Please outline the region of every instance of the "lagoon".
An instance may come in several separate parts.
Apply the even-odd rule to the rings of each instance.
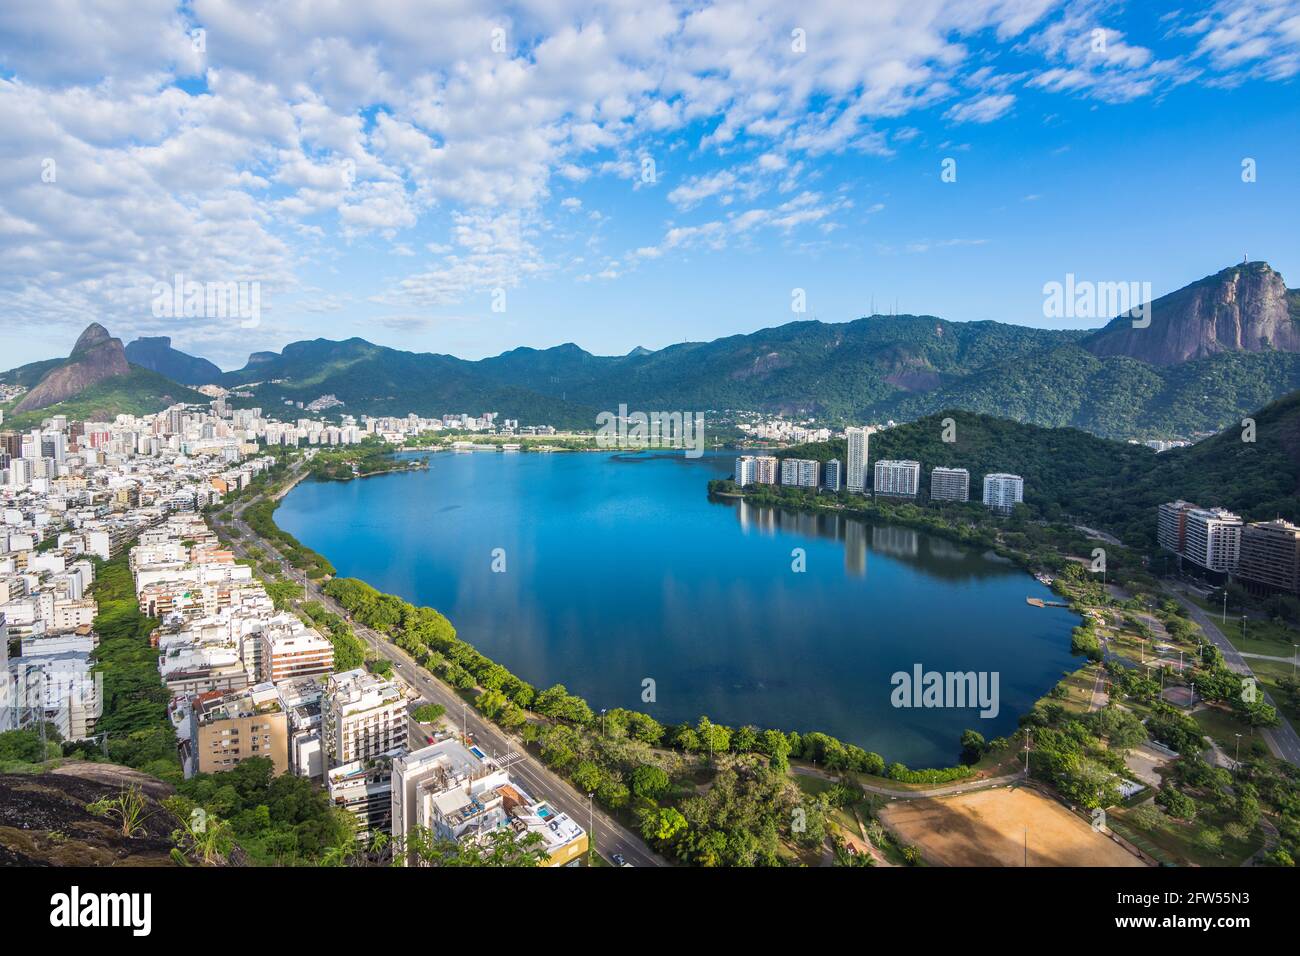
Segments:
[[[276,523],[325,556],[344,574],[447,614],[462,638],[540,689],[561,682],[596,708],[640,708],[666,723],[708,716],[718,723],[825,732],[914,767],[952,764],[963,729],[978,729],[987,739],[1011,733],[1023,713],[1073,666],[1069,634],[1078,619],[1065,609],[1029,607],[1025,597],[1053,598],[1049,590],[1012,563],[924,532],[832,514],[812,514],[707,498],[706,481],[730,475],[735,456],[709,454],[694,460],[677,453],[439,453],[429,455],[429,469],[343,482],[302,482],[276,512]],[[997,674],[997,716],[980,717],[981,707],[896,707],[891,676],[922,670]],[[653,682],[655,701],[642,701],[647,678]]]

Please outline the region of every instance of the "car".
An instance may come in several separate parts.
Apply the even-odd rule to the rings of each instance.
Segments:
[[[626,861],[622,855],[617,853],[611,854],[611,859],[614,864],[619,867],[627,866]]]
[[[433,744],[436,742],[434,737],[430,735],[426,735],[426,744]]]

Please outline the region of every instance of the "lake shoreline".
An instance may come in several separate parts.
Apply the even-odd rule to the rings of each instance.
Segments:
[[[702,655],[690,651],[684,659],[681,652],[673,652],[669,667],[698,672],[689,676],[697,678],[683,682],[680,673],[670,672],[675,694],[686,693],[690,702],[685,709],[677,702],[666,712],[655,706],[650,711],[658,718],[668,720],[694,720],[694,715],[685,711],[692,707],[695,713],[707,713],[717,721],[738,724],[752,721],[770,727],[800,727],[809,728],[808,732],[820,732],[862,745],[869,750],[877,750],[889,753],[897,760],[920,766],[948,766],[957,755],[957,738],[961,732],[961,727],[953,727],[951,734],[940,729],[959,717],[950,713],[936,723],[932,721],[939,716],[936,712],[915,711],[897,714],[889,710],[887,701],[888,687],[886,679],[891,670],[906,669],[895,659],[898,655],[889,649],[894,645],[889,641],[879,650],[854,650],[852,662],[846,659],[843,666],[837,663],[850,647],[859,647],[856,641],[839,638],[833,640],[822,639],[818,642],[827,646],[813,652],[820,660],[806,667],[799,663],[800,657],[793,658],[797,665],[793,670],[774,661],[763,645],[748,643],[748,650],[743,650],[733,666],[729,662],[719,669],[719,662],[732,660],[726,645],[733,642],[723,641],[716,654],[706,650]],[[821,508],[831,517],[842,515],[860,527],[876,527],[887,529],[892,525],[899,529],[907,528],[909,537],[902,541],[903,552],[893,550],[900,546],[899,538],[885,530],[883,543],[877,532],[874,545],[868,546],[868,553],[876,553],[876,560],[885,562],[881,564],[873,564],[873,578],[882,573],[889,577],[902,573],[906,581],[916,577],[917,570],[899,570],[905,568],[913,568],[918,560],[929,569],[926,574],[935,575],[936,569],[931,567],[936,559],[946,570],[939,574],[940,580],[929,584],[916,581],[908,585],[908,593],[913,596],[904,599],[903,605],[891,600],[890,616],[897,620],[891,627],[883,617],[877,622],[875,614],[870,619],[868,625],[873,633],[882,628],[904,636],[920,627],[925,634],[943,635],[939,643],[925,650],[933,641],[927,639],[920,652],[923,656],[918,660],[926,660],[926,654],[933,658],[937,653],[942,658],[949,658],[949,653],[944,648],[954,649],[954,643],[968,645],[964,637],[968,632],[963,620],[977,622],[970,634],[984,634],[983,640],[995,639],[996,647],[990,644],[990,652],[999,655],[989,662],[992,669],[1001,671],[1003,675],[1004,716],[997,726],[987,731],[994,736],[1004,733],[1010,733],[1014,726],[1007,721],[1013,712],[1018,712],[1032,704],[1039,694],[1038,687],[1046,688],[1051,674],[1061,667],[1074,667],[1069,662],[1068,652],[1069,644],[1068,632],[1075,619],[1071,614],[1068,625],[1061,617],[1050,623],[1020,619],[1018,624],[1013,607],[1023,607],[1026,592],[1020,589],[1018,573],[1024,569],[1015,567],[1009,561],[1010,553],[1002,554],[993,552],[986,541],[971,542],[952,538],[961,546],[960,553],[947,550],[932,551],[937,545],[936,539],[947,537],[937,528],[927,526],[923,523],[912,525],[904,521],[892,521],[880,514],[858,514],[847,508]],[[402,532],[393,530],[408,527],[423,526],[423,519],[434,513],[420,507],[402,508],[401,502],[421,501],[427,502],[433,486],[424,484],[427,479],[413,479],[416,485],[395,487],[391,491],[373,492],[361,499],[347,498],[352,512],[338,515],[336,520],[328,523],[338,530],[331,536],[337,541],[324,541],[319,533],[312,535],[312,524],[301,525],[300,532],[303,536],[312,537],[323,553],[339,555],[347,566],[339,572],[339,576],[351,576],[370,584],[378,591],[389,594],[414,604],[437,608],[445,613],[466,630],[470,643],[486,656],[509,662],[508,667],[528,676],[528,680],[537,680],[539,687],[552,683],[568,683],[579,688],[581,693],[602,705],[614,707],[622,706],[636,708],[635,704],[616,689],[623,683],[615,677],[621,672],[616,668],[606,680],[604,670],[606,662],[620,662],[620,657],[609,658],[607,649],[594,658],[580,652],[575,648],[591,643],[595,636],[609,632],[609,621],[607,617],[587,615],[587,623],[583,622],[582,614],[589,612],[590,608],[582,607],[576,613],[580,616],[566,621],[563,641],[558,645],[550,638],[541,638],[541,641],[521,642],[518,636],[528,632],[512,630],[508,619],[496,622],[492,640],[485,642],[481,635],[487,634],[481,613],[483,597],[470,604],[480,609],[467,618],[463,615],[464,607],[457,608],[455,602],[430,592],[426,585],[413,584],[407,571],[398,572],[395,579],[393,571],[398,568],[406,569],[417,565],[411,562],[415,559],[401,557],[404,551],[400,537]],[[643,499],[656,501],[649,511],[637,503],[635,492],[630,508],[638,517],[630,520],[646,520],[654,522],[660,503],[667,502],[675,512],[683,509],[674,503],[679,498],[690,493],[690,486],[701,472],[694,469],[686,472],[666,466],[653,472],[650,482],[644,482],[639,478],[630,483],[624,481],[625,476],[630,476],[630,472],[611,471],[603,464],[579,465],[578,459],[565,459],[571,463],[561,468],[558,459],[554,470],[535,457],[531,458],[534,465],[517,470],[521,465],[501,471],[499,467],[505,457],[485,461],[479,458],[477,466],[469,463],[474,456],[464,459],[463,466],[453,468],[453,472],[476,475],[477,479],[471,485],[471,496],[478,495],[484,481],[494,482],[499,478],[505,479],[507,489],[511,487],[509,475],[529,475],[526,484],[537,480],[541,476],[555,474],[567,486],[572,482],[585,483],[586,477],[595,474],[604,475],[600,482],[615,482],[609,488],[620,487],[635,488]],[[965,593],[968,586],[975,584],[983,594],[985,588],[992,586],[994,590],[987,592],[994,596],[992,605],[983,597],[958,598],[959,602],[967,605],[966,617],[947,617],[940,630],[935,630],[935,623],[928,627],[921,621],[910,624],[901,623],[910,620],[918,608],[931,608],[936,602],[922,596],[934,586],[945,587],[943,580],[955,573],[954,582],[966,582],[962,589],[955,594]],[[444,524],[444,518],[438,518],[439,534],[449,535],[452,542],[458,541],[456,520],[463,520],[462,505],[470,509],[470,517],[477,521],[477,510],[466,496],[459,493],[454,480],[449,486],[446,480],[449,473],[443,472],[437,479],[437,494],[447,501],[458,503],[438,510],[439,515],[448,515],[452,525]],[[466,567],[459,571],[445,567],[439,572],[425,571],[426,575],[432,573],[452,589],[481,589],[504,579],[480,573],[473,557],[477,552],[472,546],[468,551],[473,568]],[[859,687],[862,680],[867,680],[873,688],[879,680],[881,689],[872,693],[870,707],[864,711],[851,705],[852,700],[860,695],[860,690],[850,694],[833,676],[828,682],[822,682],[816,675],[823,673],[835,674],[847,669]],[[316,519],[330,513],[332,497],[312,493],[300,506],[300,521],[310,513]],[[808,548],[829,546],[828,538],[834,538],[836,533],[829,525],[819,525],[820,530],[815,533],[799,527],[792,523],[786,528],[789,534],[810,533]],[[818,565],[818,574],[838,581],[844,576],[850,582],[861,578],[862,571],[853,571],[847,558],[843,571],[837,569],[838,562],[830,566],[821,561]],[[903,747],[895,747],[890,741],[894,738],[888,731],[888,724],[877,722],[867,724],[869,713],[882,707],[886,709],[881,718],[900,723],[905,743]],[[732,509],[702,506],[713,515],[712,524],[722,523],[726,538],[731,541],[735,532],[729,529],[734,525],[735,517]],[[1036,646],[1043,648],[1024,655],[1030,662],[1026,665],[1016,664],[1019,652],[1006,650],[1017,634],[1034,643],[1024,645],[1028,649]],[[377,524],[372,516],[364,526],[373,529],[359,535],[350,530],[357,520],[358,507],[369,515],[382,515]],[[547,657],[546,647],[560,646],[571,647],[562,657],[551,657],[552,665],[539,669],[533,665]],[[959,650],[951,662],[960,665],[959,670],[982,670],[978,656],[972,660],[967,652],[964,662]],[[662,482],[656,475],[675,475],[679,476],[672,483],[674,491],[666,497],[661,496],[664,490],[656,486]],[[580,540],[569,541],[566,536],[565,547],[578,548],[598,565],[602,560],[594,555],[602,552],[583,549]],[[830,706],[807,706],[799,702],[809,697],[808,687],[818,688],[811,698],[831,700]],[[834,526],[838,531],[838,545],[830,545],[833,554],[845,553],[844,526],[836,522]],[[367,569],[364,565],[368,559],[362,558],[362,566],[357,566],[357,556],[373,553],[380,562],[377,577],[374,568]],[[763,545],[763,539],[771,536],[761,532],[759,536],[746,539],[766,554],[771,544]],[[823,618],[828,614],[839,615],[833,608],[839,606],[838,601],[830,605],[821,600],[819,613]],[[498,540],[487,530],[481,534],[476,531],[484,549]],[[1061,664],[1049,664],[1044,682],[1040,685],[1036,674],[1042,674],[1041,665],[1055,658],[1061,658]],[[460,556],[467,551],[464,545],[453,545],[450,549],[454,562],[465,560]],[[856,714],[851,719],[826,721],[817,715],[826,714]],[[745,612],[762,616],[767,599],[761,599]],[[671,572],[674,577],[690,574],[689,567],[680,567],[674,557]],[[860,536],[855,540],[851,524],[848,529],[851,550],[864,547]],[[561,522],[574,521],[581,523],[583,518],[580,510],[572,515],[564,514],[557,519]],[[639,652],[635,636],[628,645],[626,654],[634,660]],[[602,501],[615,499],[607,498],[606,485],[601,483],[600,489],[591,493]],[[665,680],[663,665],[652,662],[650,672]],[[789,516],[797,514],[801,509],[775,504],[778,510]],[[300,526],[290,523],[293,519],[285,520],[286,515],[277,515],[286,531]],[[542,584],[535,585],[526,577],[525,590],[535,588],[543,593],[548,590]],[[698,530],[698,521],[688,516],[683,523],[693,531]],[[1026,581],[1031,593],[1043,593],[1038,582]],[[647,570],[652,576],[658,574],[659,563],[657,558]],[[782,645],[779,650],[777,659],[794,651]],[[815,683],[803,685],[797,675],[802,673]],[[987,607],[987,616],[979,605],[971,606],[970,601],[983,601]],[[511,571],[515,571],[515,556],[520,551],[511,549]],[[873,731],[866,734],[854,729],[861,726],[875,727]],[[711,622],[700,625],[716,632],[719,624]],[[385,538],[392,533],[399,533],[399,540],[391,543]],[[552,553],[554,549],[547,550],[542,544],[535,553]],[[996,565],[1005,565],[1006,571],[1000,572],[991,569]],[[719,495],[720,499],[736,499],[744,496]],[[792,579],[783,578],[782,588],[788,588]],[[520,586],[518,581],[512,581],[509,587],[512,594],[514,588]],[[592,683],[591,673],[599,673],[601,678]],[[529,512],[526,496],[520,507]],[[398,509],[395,514],[387,504],[398,504]],[[875,660],[874,664],[859,664],[859,660],[868,661]],[[716,529],[710,528],[704,534],[717,534]],[[677,643],[684,639],[684,634],[677,634]],[[851,589],[860,589],[862,585],[853,583]],[[1045,638],[1049,641],[1046,645],[1037,643]],[[419,566],[426,566],[422,557],[418,562]],[[753,665],[755,660],[761,660],[757,669]],[[785,630],[777,629],[782,633],[790,633],[788,626]],[[711,470],[717,473],[719,467],[715,464]],[[499,499],[494,507],[498,510],[501,506]],[[709,612],[716,616],[718,611],[712,608]],[[503,642],[502,637],[507,634],[512,636]],[[440,459],[446,464],[450,464],[450,459]],[[747,587],[755,587],[751,579]],[[878,591],[881,584],[871,586]],[[1012,693],[1011,700],[1007,700],[1007,693]],[[918,585],[922,588],[918,593],[915,589]],[[802,645],[802,639],[793,642]],[[868,540],[873,532],[867,531]],[[919,555],[915,552],[919,542]],[[764,558],[763,565],[770,567]],[[570,664],[577,664],[576,671]],[[766,571],[769,577],[774,571]],[[973,609],[976,617],[970,617]],[[1008,622],[1005,626],[997,621]],[[912,557],[908,559],[909,547]],[[840,619],[847,624],[849,619]],[[502,648],[511,648],[508,653]],[[975,727],[981,722],[974,722]],[[781,578],[779,570],[776,575]]]

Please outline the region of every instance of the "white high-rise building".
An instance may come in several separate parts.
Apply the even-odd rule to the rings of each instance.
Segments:
[[[741,456],[736,459],[735,468],[735,482],[742,487],[751,484],[776,484],[779,472],[778,459],[774,456]]]
[[[381,679],[360,668],[330,675],[322,701],[322,743],[328,769],[374,757],[405,746],[407,742],[406,703],[396,682]]]
[[[816,488],[819,482],[820,463],[816,460],[787,458],[781,461],[781,485],[790,486]]]
[[[1002,473],[995,473],[984,476],[983,495],[983,504],[1000,513],[1009,514],[1014,508],[1014,504],[1023,502],[1023,478],[1017,475]]]
[[[931,487],[930,496],[932,500],[948,500],[965,502],[969,500],[969,471],[964,468],[935,467],[931,473]]]
[[[755,458],[751,456],[741,456],[736,458],[734,481],[740,488],[755,483],[756,471]]]
[[[915,461],[880,460],[876,463],[874,475],[874,490],[877,495],[912,497],[916,495],[919,487],[920,463]]]
[[[1185,529],[1185,545],[1183,557],[1201,567],[1211,571],[1235,573],[1238,569],[1243,521],[1239,516],[1222,508],[1198,509],[1187,511]]]
[[[845,475],[845,486],[849,491],[861,493],[865,491],[869,456],[869,437],[872,429],[864,427],[848,427],[845,432],[847,441],[847,463]]]

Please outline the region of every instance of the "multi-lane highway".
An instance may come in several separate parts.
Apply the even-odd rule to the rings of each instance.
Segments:
[[[274,544],[258,537],[243,519],[243,511],[256,501],[257,497],[236,503],[231,524],[246,539],[255,540],[268,556],[281,561],[286,576],[303,587],[306,597],[319,602],[350,621],[356,634],[380,655],[392,661],[396,673],[425,700],[442,705],[446,710],[447,719],[459,729],[473,736],[481,749],[498,756],[517,754],[509,769],[538,798],[545,797],[594,835],[596,848],[606,859],[617,853],[633,866],[668,866],[668,862],[650,850],[637,834],[620,824],[528,752],[522,740],[506,733],[469,707],[454,690],[416,663],[412,657],[378,633],[354,620],[343,607],[325,594],[318,584],[284,561]],[[235,538],[234,549],[241,557],[247,557],[245,545]],[[300,476],[303,464],[299,463],[291,477]]]

